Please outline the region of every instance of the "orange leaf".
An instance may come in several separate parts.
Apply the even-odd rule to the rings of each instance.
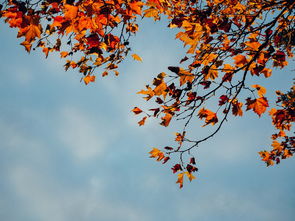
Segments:
[[[244,50],[251,50],[258,51],[259,48],[261,44],[259,42],[255,41],[253,42],[245,42],[245,45],[249,46]]]
[[[183,177],[185,172],[181,172],[183,173],[179,173],[178,176],[178,181],[177,179],[176,183],[179,183],[179,187],[182,188],[183,186]]]
[[[142,62],[142,58],[136,54],[135,54],[130,55],[134,58],[132,59]]]
[[[180,76],[180,86],[181,86],[187,82],[188,82],[192,83],[195,78],[195,76],[191,73],[190,72],[185,70],[181,68],[180,67],[178,75]]]
[[[233,58],[235,60],[235,64],[239,67],[240,67],[246,64],[247,62],[247,60],[245,56],[243,55],[238,55]]]
[[[18,37],[26,36],[25,37],[25,41],[30,42],[32,42],[36,37],[40,38],[41,36],[41,26],[36,25],[32,24],[30,24],[30,25],[22,29],[21,28],[17,36]]]
[[[150,156],[150,158],[157,158],[157,161],[162,161],[160,160],[164,159],[165,156],[163,152],[156,148],[153,148],[152,151],[149,152]],[[167,158],[166,162],[168,160]]]
[[[148,118],[146,116],[142,118],[143,119],[138,122],[139,126],[141,126],[145,124],[145,120]]]
[[[162,119],[162,122],[160,124],[166,127],[169,126],[171,120],[173,115],[169,113],[166,113],[166,115],[160,119]]]
[[[148,100],[152,98],[155,94],[153,90],[148,85],[146,86],[147,90],[142,90],[136,93],[139,94],[147,95],[147,97],[143,98],[147,100]]]
[[[232,106],[232,111],[233,115],[238,116],[242,116],[243,114],[242,108],[243,104],[244,103],[239,102],[236,100],[232,102],[233,108]]]
[[[253,88],[256,88],[257,92],[259,96],[259,97],[263,97],[266,92],[266,89],[263,87],[257,84],[256,85],[252,85]]]
[[[247,104],[246,102],[247,108],[247,110],[252,109],[255,113],[259,115],[259,117],[265,112],[267,107],[269,107],[267,99],[264,97],[260,97],[260,98],[252,100],[249,97],[247,100]]]
[[[139,108],[137,107],[133,107],[135,108],[131,111],[135,113],[133,114],[137,114],[136,115],[141,113],[143,111]]]
[[[96,77],[94,76],[86,75],[88,76],[84,77],[84,82],[86,85],[91,82],[94,82]]]
[[[185,173],[190,181],[192,181],[193,179],[197,179],[196,178],[192,173],[186,172]]]
[[[24,46],[26,51],[29,53],[31,49],[32,45],[32,44],[26,41],[25,41],[20,44]]]
[[[205,126],[211,123],[213,125],[218,122],[218,119],[216,113],[213,112],[207,109],[203,108],[199,111],[198,115],[200,119],[205,118],[205,125],[202,126]]]
[[[65,51],[61,52],[60,53],[61,58],[63,58],[67,56],[68,56],[69,53]]]
[[[67,4],[65,6],[64,4],[65,10],[64,16],[66,19],[73,20],[75,18],[76,18],[78,11],[78,7],[76,6],[71,5]]]

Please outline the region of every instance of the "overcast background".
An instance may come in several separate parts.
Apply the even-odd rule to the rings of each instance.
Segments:
[[[174,32],[166,28],[167,24],[146,20],[132,43],[133,52],[139,54],[143,59],[142,63],[128,59],[121,65],[119,78],[111,76],[104,78],[98,77],[96,82],[86,86],[80,82],[80,75],[76,72],[64,72],[63,64],[58,55],[50,55],[47,60],[39,50],[33,51],[29,56],[19,44],[21,40],[16,38],[16,33],[1,22],[0,67],[1,78],[0,87],[0,220],[15,221],[90,221],[94,220],[109,221],[159,221],[166,220],[207,221],[226,220],[293,221],[295,208],[295,162],[293,158],[282,161],[280,165],[268,168],[261,162],[257,152],[267,148],[271,142],[270,136],[274,131],[268,115],[260,119],[253,113],[247,112],[243,118],[237,118],[227,123],[218,135],[201,146],[196,155],[199,169],[196,180],[191,183],[185,182],[183,190],[176,185],[177,176],[171,173],[170,165],[162,165],[147,156],[152,147],[161,147],[172,141],[178,125],[164,128],[155,122],[147,121],[145,127],[138,127],[137,121],[141,120],[129,111],[135,106],[145,107],[145,101],[136,93],[149,83],[156,74],[166,70],[167,66],[177,64],[184,51],[180,42],[174,40]],[[290,87],[294,74],[290,72],[293,62],[288,69],[275,71],[270,79],[261,84],[265,87],[284,90]],[[191,133],[197,135],[202,133],[202,128],[196,127]],[[267,96],[275,96],[270,89]]]

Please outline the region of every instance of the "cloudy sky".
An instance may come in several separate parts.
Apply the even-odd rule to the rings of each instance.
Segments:
[[[227,123],[220,134],[202,146],[197,153],[199,172],[196,179],[191,184],[186,183],[182,190],[175,183],[177,177],[171,173],[170,165],[163,166],[147,157],[151,147],[161,147],[172,140],[177,127],[163,128],[155,122],[147,122],[146,126],[138,128],[137,119],[130,111],[134,106],[146,106],[145,102],[136,92],[142,89],[150,82],[154,75],[166,70],[167,66],[177,64],[184,50],[174,38],[174,32],[166,28],[166,24],[161,23],[155,24],[151,21],[145,21],[133,42],[133,50],[143,58],[143,63],[127,60],[121,67],[121,76],[115,77],[97,78],[96,83],[86,86],[80,82],[80,75],[75,72],[63,72],[63,63],[57,55],[51,55],[47,60],[38,50],[28,55],[20,45],[20,40],[15,38],[16,33],[1,22],[0,67],[1,78],[0,87],[0,220],[15,221],[90,221],[94,220],[109,221],[153,221],[172,220],[201,221],[232,220],[289,221],[294,220],[295,200],[295,174],[295,159],[289,159],[274,167],[268,168],[261,162],[257,152],[268,147],[273,129],[268,117],[259,118],[254,114],[249,112],[242,118]],[[263,86],[282,90],[291,83],[290,67],[287,71],[277,70]],[[196,127],[191,133],[200,134],[202,129]],[[268,90],[269,97],[274,95]]]

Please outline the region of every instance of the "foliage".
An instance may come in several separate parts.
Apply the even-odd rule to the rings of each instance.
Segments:
[[[149,156],[165,164],[173,156],[179,156],[179,162],[172,167],[173,173],[179,173],[177,182],[182,188],[185,175],[190,181],[195,178],[192,173],[198,171],[195,158],[190,151],[215,135],[231,115],[237,117],[243,116],[244,112],[250,110],[260,116],[267,112],[270,104],[265,96],[266,88],[257,84],[249,86],[246,80],[251,77],[267,78],[271,76],[273,68],[283,68],[288,65],[287,59],[293,57],[295,41],[295,24],[294,8],[295,4],[293,0],[178,0],[43,0],[29,1],[5,0],[0,6],[1,16],[10,27],[18,29],[18,38],[23,38],[22,45],[29,53],[32,49],[41,48],[46,57],[52,52],[60,52],[60,57],[66,59],[65,69],[78,69],[85,83],[95,82],[95,71],[98,67],[105,68],[101,76],[105,76],[112,72],[118,76],[118,64],[123,61],[130,51],[130,37],[138,32],[138,21],[145,16],[157,20],[164,16],[170,21],[168,27],[178,29],[177,37],[188,50],[178,66],[170,66],[168,74],[163,72],[157,75],[153,82],[137,93],[144,95],[144,99],[156,102],[158,106],[145,112],[136,106],[132,111],[137,115],[144,115],[138,124],[143,126],[150,117],[160,118],[160,125],[168,127],[173,120],[183,121],[183,129],[176,133],[174,147],[167,146],[161,149],[153,148]],[[285,93],[277,91],[277,106],[269,111],[274,127],[279,131],[272,135],[272,151],[260,151],[260,156],[269,166],[293,155],[295,151],[295,142],[290,129],[295,118],[295,87],[291,86],[290,91]],[[197,139],[188,138],[187,131],[190,124],[194,124],[195,117],[205,122],[203,127],[210,125],[215,128],[208,136]],[[143,61],[138,55],[132,54],[134,60]]]

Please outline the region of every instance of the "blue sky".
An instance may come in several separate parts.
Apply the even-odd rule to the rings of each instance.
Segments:
[[[96,83],[86,86],[80,82],[80,74],[70,71],[65,73],[59,55],[51,55],[46,60],[40,51],[34,51],[29,56],[19,44],[20,40],[15,37],[16,33],[1,22],[0,69],[1,76],[0,87],[0,196],[0,220],[19,221],[90,221],[94,220],[111,221],[123,220],[127,221],[198,220],[202,221],[231,220],[289,221],[294,220],[295,198],[294,186],[295,182],[295,163],[294,159],[285,160],[278,166],[267,168],[260,160],[257,152],[266,148],[271,142],[269,138],[273,131],[269,118],[265,116],[260,119],[253,113],[247,112],[245,117],[230,121],[216,137],[201,146],[196,155],[199,168],[198,178],[190,184],[186,183],[182,190],[175,183],[177,177],[171,173],[170,165],[163,166],[147,157],[151,147],[160,147],[172,141],[177,125],[165,128],[152,121],[139,128],[137,124],[138,119],[130,111],[134,106],[149,107],[136,92],[144,88],[156,74],[166,70],[167,66],[177,64],[184,51],[180,43],[174,40],[174,32],[166,28],[166,24],[145,21],[137,35],[133,40],[133,50],[143,58],[144,62],[140,63],[127,59],[120,68],[121,76],[115,77],[97,78]],[[283,90],[291,84],[292,74],[289,70],[276,70],[268,81],[261,81],[262,86]],[[203,133],[202,128],[196,127],[190,132],[197,135]],[[273,95],[269,89],[268,96]]]

